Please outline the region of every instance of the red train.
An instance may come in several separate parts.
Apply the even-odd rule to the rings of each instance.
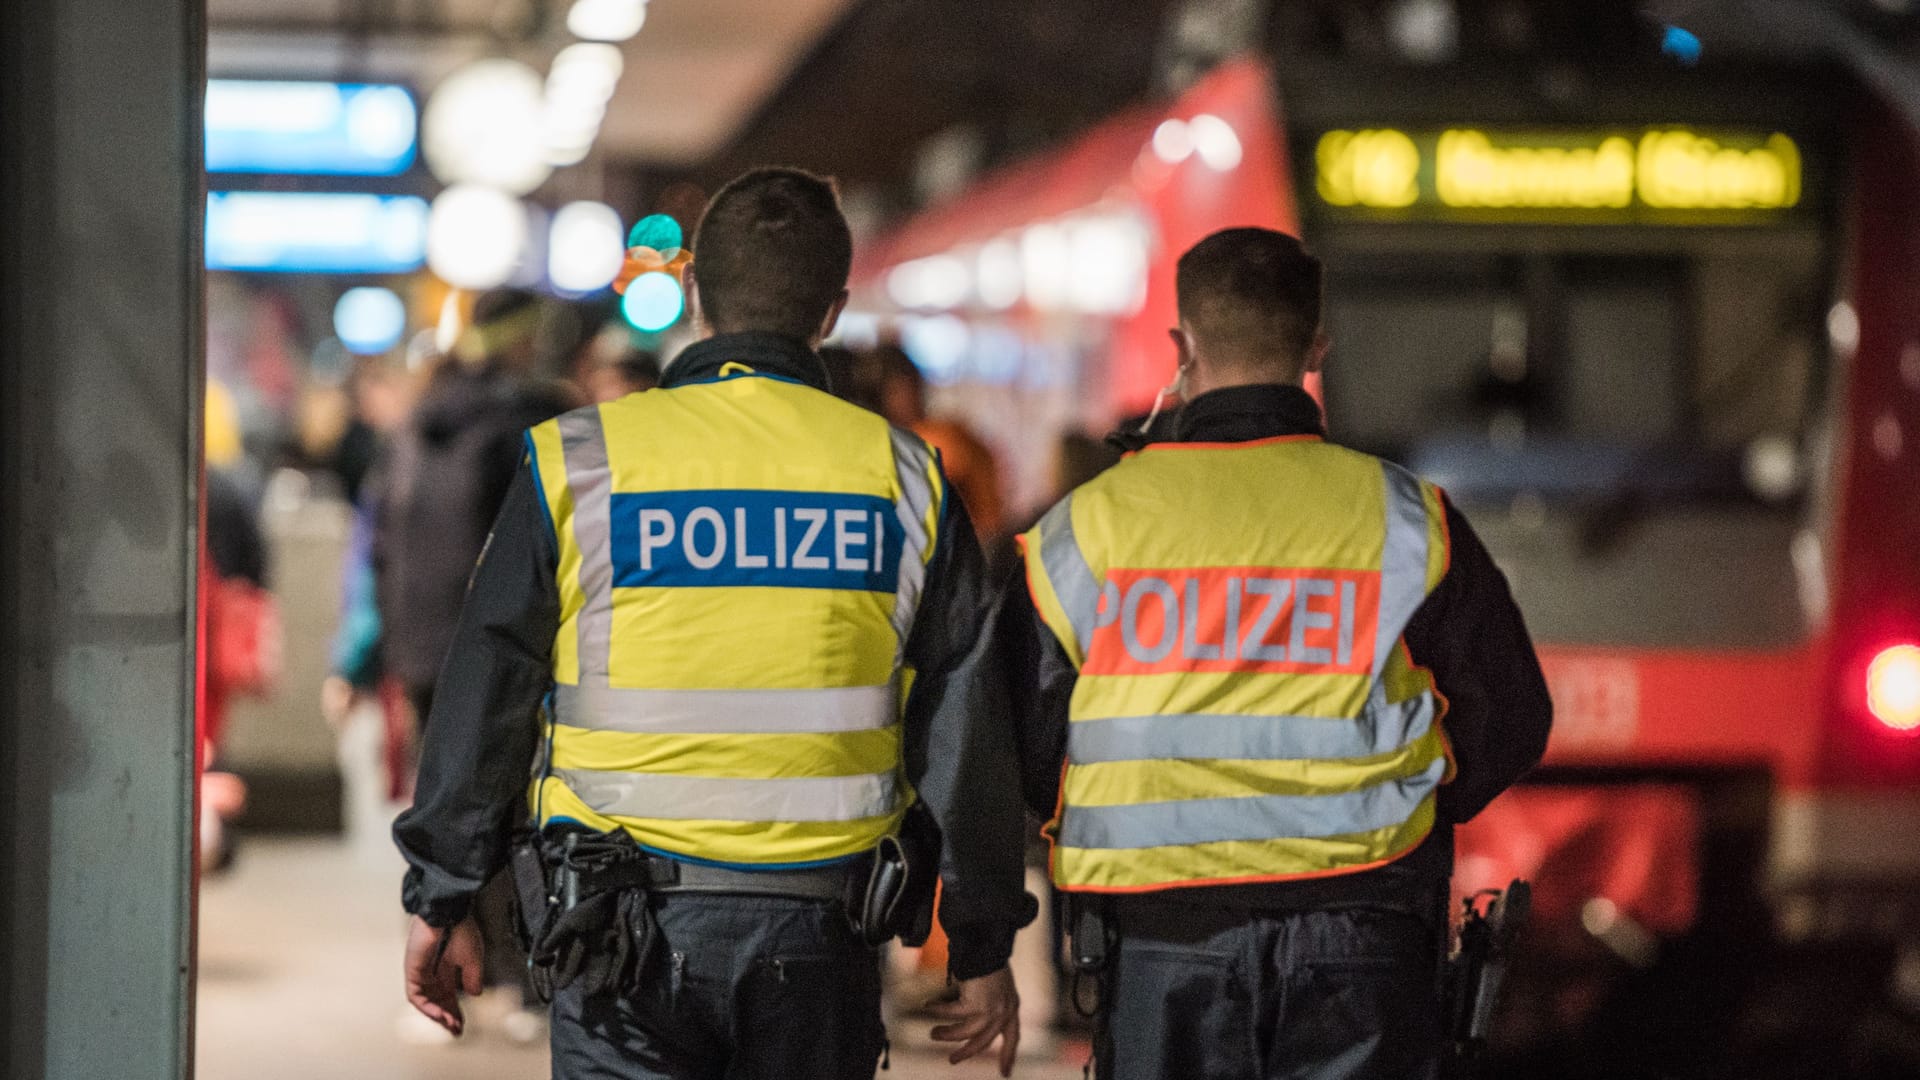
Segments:
[[[1870,1076],[1920,1074],[1911,1023],[1920,985],[1920,205],[1920,122],[1846,72],[1823,67],[1692,69],[1653,63],[1546,77],[1537,71],[1301,69],[1243,60],[1219,67],[1174,102],[1120,114],[1062,149],[996,174],[870,245],[857,271],[856,307],[898,333],[945,401],[1002,449],[1012,505],[1033,510],[1057,495],[1047,464],[1062,433],[1103,431],[1146,408],[1172,373],[1173,261],[1215,228],[1252,223],[1301,232],[1327,263],[1332,356],[1321,392],[1333,438],[1404,462],[1440,483],[1471,516],[1508,574],[1539,641],[1559,715],[1546,767],[1461,832],[1458,884],[1468,890],[1524,875],[1536,881],[1536,925],[1503,1032],[1509,1057],[1525,1075],[1701,1075],[1794,1075],[1845,1059]]]

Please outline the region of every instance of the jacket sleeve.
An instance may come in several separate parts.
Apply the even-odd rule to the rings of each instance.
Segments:
[[[1530,636],[1506,580],[1463,515],[1449,501],[1445,509],[1452,553],[1447,573],[1408,625],[1404,636],[1413,662],[1429,670],[1448,705],[1442,724],[1456,765],[1453,780],[1440,789],[1438,807],[1444,819],[1454,824],[1469,820],[1537,763],[1546,749],[1553,709]]]
[[[909,779],[937,822],[942,836],[940,918],[949,938],[949,971],[962,980],[990,974],[1007,964],[1016,931],[1032,919],[1036,904],[1024,891],[1024,823],[1018,791],[1018,773],[1003,676],[992,661],[990,620],[997,614],[984,574],[983,557],[966,512],[950,488],[942,508],[937,541],[919,611],[907,645],[906,660],[916,671],[905,710],[905,765]]]
[[[1034,607],[1028,589],[1024,559],[1011,568],[1001,586],[993,649],[1010,687],[1015,742],[1019,752],[1022,792],[1027,809],[1041,821],[1051,820],[1058,811],[1059,789],[1066,756],[1070,701],[1078,675],[1069,655]]]
[[[539,708],[551,685],[550,653],[559,622],[555,544],[529,466],[523,465],[515,476],[475,570],[448,655],[440,673],[427,722],[413,806],[396,820],[393,837],[410,866],[403,883],[404,908],[435,926],[450,925],[466,917],[473,895],[505,864],[510,835],[527,818],[526,791],[540,739]]]

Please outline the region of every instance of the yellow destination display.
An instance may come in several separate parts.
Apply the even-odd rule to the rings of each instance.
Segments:
[[[1420,134],[1388,128],[1328,131],[1317,140],[1314,157],[1315,190],[1325,206],[1356,211],[1434,211],[1462,219],[1517,213],[1552,220],[1622,220],[1682,211],[1689,220],[1718,217],[1745,219],[1795,208],[1803,198],[1802,156],[1796,142],[1783,133],[1710,131],[1664,124],[1633,131],[1509,132],[1459,126]]]

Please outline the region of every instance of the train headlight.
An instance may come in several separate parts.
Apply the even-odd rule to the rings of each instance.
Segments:
[[[1876,719],[1889,728],[1904,733],[1920,731],[1920,646],[1908,644],[1887,648],[1874,657],[1867,670],[1866,685],[1868,707]]]

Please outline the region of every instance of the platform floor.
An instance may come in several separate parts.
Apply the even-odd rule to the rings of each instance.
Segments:
[[[479,1028],[457,1042],[422,1047],[403,1040],[399,1025],[404,1012],[399,967],[405,924],[398,906],[399,860],[388,848],[328,839],[249,840],[232,872],[205,882],[201,893],[197,1072],[199,1080],[543,1080],[549,1076],[545,1046],[517,1046],[497,1030]],[[982,1062],[950,1068],[939,1054],[910,1045],[924,1038],[924,1023],[892,1025],[895,1050],[887,1080],[985,1080],[998,1072]],[[1085,1049],[1034,1046],[1014,1074],[1032,1080],[1079,1080]]]

